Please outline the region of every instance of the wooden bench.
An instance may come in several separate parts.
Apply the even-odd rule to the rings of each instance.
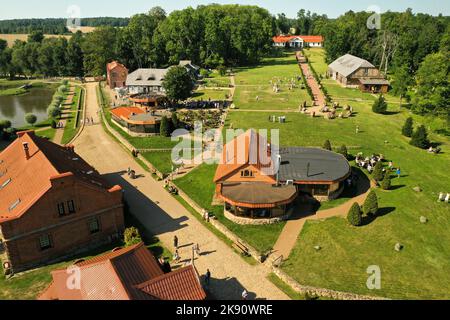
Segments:
[[[249,251],[249,249],[244,245],[240,242],[239,241],[234,243],[233,244],[233,248],[235,249],[239,252],[244,256],[250,256]]]

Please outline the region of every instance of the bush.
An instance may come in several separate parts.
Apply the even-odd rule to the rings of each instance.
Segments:
[[[349,158],[348,155],[348,151],[346,146],[344,145],[343,145],[339,148],[338,153],[342,155],[347,159]]]
[[[37,121],[37,116],[31,113],[27,113],[24,118],[27,123],[31,125],[34,125]]]
[[[63,94],[67,92],[68,91],[68,87],[66,85],[62,85],[58,87],[58,92]]]
[[[332,151],[332,147],[330,141],[328,140],[326,140],[323,146],[323,149],[327,150]]]
[[[226,75],[226,71],[227,69],[224,65],[220,65],[217,69],[219,73],[221,76],[225,76]]]
[[[374,113],[382,114],[386,113],[387,109],[387,104],[384,97],[381,94],[378,99],[374,102],[372,109]]]
[[[55,118],[61,115],[61,110],[57,107],[53,105],[52,105],[47,108],[47,115],[51,118]]]
[[[391,186],[391,178],[389,174],[386,174],[380,185],[383,190],[390,190]]]
[[[378,162],[375,166],[372,175],[373,179],[378,182],[383,180],[384,177],[383,166],[381,162]]]
[[[348,215],[347,214],[347,219],[350,224],[354,226],[361,226],[362,224],[362,218],[361,209],[358,203],[355,202],[350,209]]]
[[[56,129],[57,124],[55,120],[53,118],[51,121],[51,128]]]
[[[430,145],[430,141],[428,140],[428,136],[427,131],[424,125],[420,125],[412,135],[412,140],[411,138],[410,144],[419,148],[424,149],[428,148]]]
[[[204,78],[208,78],[210,76],[210,72],[209,71],[205,69],[201,69],[200,71],[200,75]]]
[[[129,247],[138,244],[142,242],[142,239],[138,229],[134,227],[129,227],[131,228],[127,228],[124,233],[124,242],[126,247]]]
[[[176,112],[173,112],[171,118],[172,123],[173,127],[173,129],[175,129],[179,128],[179,122],[178,117]]]
[[[411,137],[413,133],[413,120],[410,116],[409,118],[407,118],[404,125],[402,129],[402,134],[407,137]]]
[[[0,120],[0,131],[2,131],[11,127],[12,125],[11,121],[7,120]]]
[[[372,190],[369,194],[367,198],[364,203],[363,208],[363,213],[366,215],[373,215],[373,216],[377,214],[379,208],[378,205],[378,198],[374,190]]]
[[[166,116],[163,116],[161,120],[160,129],[160,135],[165,137],[169,137],[171,134],[171,132],[169,120]]]

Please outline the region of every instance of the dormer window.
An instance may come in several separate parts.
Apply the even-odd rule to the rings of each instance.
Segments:
[[[241,171],[241,177],[245,178],[252,177],[253,177],[253,172],[249,170],[245,170]]]

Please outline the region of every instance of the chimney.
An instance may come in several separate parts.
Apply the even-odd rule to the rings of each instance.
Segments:
[[[28,142],[23,142],[23,147],[27,161],[28,160],[30,159],[30,154],[29,149]]]

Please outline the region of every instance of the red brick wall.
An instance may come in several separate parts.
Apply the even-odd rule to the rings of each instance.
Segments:
[[[107,78],[109,87],[113,89],[116,82],[117,83],[122,83],[124,86],[128,75],[128,70],[120,65],[111,70],[108,70]]]
[[[116,235],[124,230],[124,223],[122,201],[122,195],[120,191],[112,193],[79,181],[75,177],[71,176],[54,181],[52,188],[20,218],[2,224],[3,235],[6,241],[6,246],[9,258],[15,271],[30,265],[38,264],[64,256],[81,249],[104,243],[111,240],[110,235]],[[70,199],[75,202],[76,213],[61,217],[58,212],[57,202],[65,202],[67,211],[67,203]],[[39,244],[39,237],[44,234],[49,234],[52,241],[52,249],[41,251]],[[98,218],[100,225],[100,232],[92,235],[89,230],[88,222],[93,216]]]

